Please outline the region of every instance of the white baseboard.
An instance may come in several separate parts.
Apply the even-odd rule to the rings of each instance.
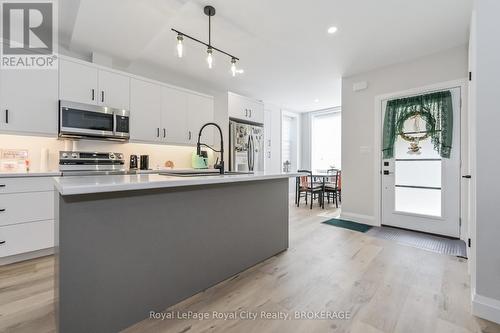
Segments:
[[[340,217],[341,219],[350,220],[354,222],[361,223],[374,226],[378,226],[378,223],[377,225],[375,219],[373,216],[358,214],[349,212],[341,211]]]
[[[472,297],[472,314],[481,318],[500,324],[500,300],[493,299],[488,297],[476,294],[474,290]]]
[[[54,254],[55,253],[54,248],[46,248],[48,249],[44,249],[25,253],[10,256],[6,257],[0,258],[0,266],[11,264],[17,262],[28,260],[36,258]]]

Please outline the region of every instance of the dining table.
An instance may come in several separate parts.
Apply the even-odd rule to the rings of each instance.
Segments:
[[[312,172],[312,175],[313,181],[317,183],[317,184],[321,184],[322,188],[323,188],[321,202],[321,206],[323,209],[325,208],[324,203],[324,191],[326,183],[328,178],[335,177],[335,174],[324,172],[319,171],[315,172]],[[298,188],[300,181],[300,176],[297,177],[296,200],[295,198],[297,204],[298,196]]]

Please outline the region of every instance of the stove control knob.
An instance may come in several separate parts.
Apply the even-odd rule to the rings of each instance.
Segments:
[[[62,158],[68,158],[68,154],[66,153],[62,153]]]
[[[109,156],[110,159],[115,159],[115,154],[114,153],[110,153]]]
[[[78,158],[78,154],[76,153],[72,153],[71,156],[73,158]]]

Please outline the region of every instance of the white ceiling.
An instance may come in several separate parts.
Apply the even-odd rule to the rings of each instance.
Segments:
[[[209,1],[179,0],[64,0],[60,5],[60,42],[74,52],[100,52],[115,57],[125,63],[144,62],[184,74],[212,84],[217,87],[234,91],[279,104],[292,110],[303,111],[319,109],[341,105],[341,77],[375,68],[416,58],[467,43],[472,0],[271,0],[215,0]],[[212,44],[239,57],[241,61],[238,65],[246,72],[234,79],[230,74],[230,59],[215,52],[214,69],[208,70],[205,59],[206,55],[204,46],[185,40],[185,57],[178,59],[175,52],[176,35],[169,29],[174,28],[203,40],[208,40],[208,21],[202,9],[207,3],[216,7],[217,13],[212,22]],[[332,25],[339,27],[337,34],[329,35],[326,31]]]

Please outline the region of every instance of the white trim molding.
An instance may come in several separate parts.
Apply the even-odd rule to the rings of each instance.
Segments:
[[[474,315],[488,320],[500,324],[500,300],[493,299],[485,296],[479,295],[473,290],[472,297],[472,314]]]
[[[341,211],[340,218],[341,219],[350,220],[354,222],[361,223],[374,226],[380,226],[377,222],[374,216],[365,215],[361,214],[354,213]]]

